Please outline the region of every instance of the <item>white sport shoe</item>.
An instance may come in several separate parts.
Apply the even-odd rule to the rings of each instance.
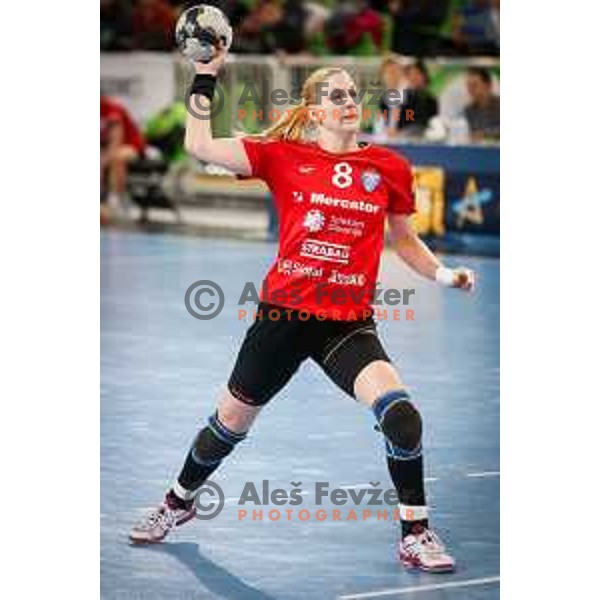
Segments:
[[[407,536],[400,541],[398,547],[398,556],[400,561],[405,567],[412,568],[416,568],[426,572],[435,572],[439,573],[452,572],[455,568],[455,560],[447,553],[443,544],[437,535],[433,531],[423,528],[421,530]]]
[[[162,541],[173,527],[180,526],[195,517],[196,511],[194,505],[187,509],[175,508],[169,507],[166,501],[151,512],[142,520],[134,525],[129,537],[132,543],[156,543]]]

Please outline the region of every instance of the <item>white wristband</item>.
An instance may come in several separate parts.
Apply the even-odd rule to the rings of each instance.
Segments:
[[[436,282],[444,286],[449,287],[453,286],[455,281],[454,270],[442,266],[437,268],[435,275]]]

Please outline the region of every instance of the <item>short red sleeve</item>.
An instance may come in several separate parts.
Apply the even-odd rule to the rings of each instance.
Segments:
[[[276,161],[274,156],[279,145],[276,140],[270,140],[248,137],[244,137],[242,140],[247,157],[251,166],[251,176],[262,179],[268,183],[271,175],[271,169]]]
[[[384,162],[386,166],[384,175],[388,189],[389,197],[388,212],[398,214],[403,214],[410,215],[416,211],[412,169],[408,161],[400,156],[392,154],[390,158]]]

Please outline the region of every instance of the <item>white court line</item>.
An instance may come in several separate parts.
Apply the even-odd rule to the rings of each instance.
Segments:
[[[494,477],[499,477],[501,472],[497,471],[487,471],[485,472],[468,473],[467,472],[466,477],[473,478]]]
[[[467,580],[420,586],[382,590],[378,591],[353,594],[338,596],[338,600],[355,600],[393,595],[402,595],[417,592],[421,592],[463,587],[469,587],[493,583],[497,583],[501,580],[498,575],[493,577],[489,577]]]

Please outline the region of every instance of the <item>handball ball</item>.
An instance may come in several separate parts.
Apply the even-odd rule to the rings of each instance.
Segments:
[[[221,46],[227,51],[231,45],[233,33],[228,20],[224,13],[216,7],[207,5],[199,5],[185,10],[178,19],[175,33],[176,43],[184,57],[194,62],[209,63],[215,56],[217,46]]]

